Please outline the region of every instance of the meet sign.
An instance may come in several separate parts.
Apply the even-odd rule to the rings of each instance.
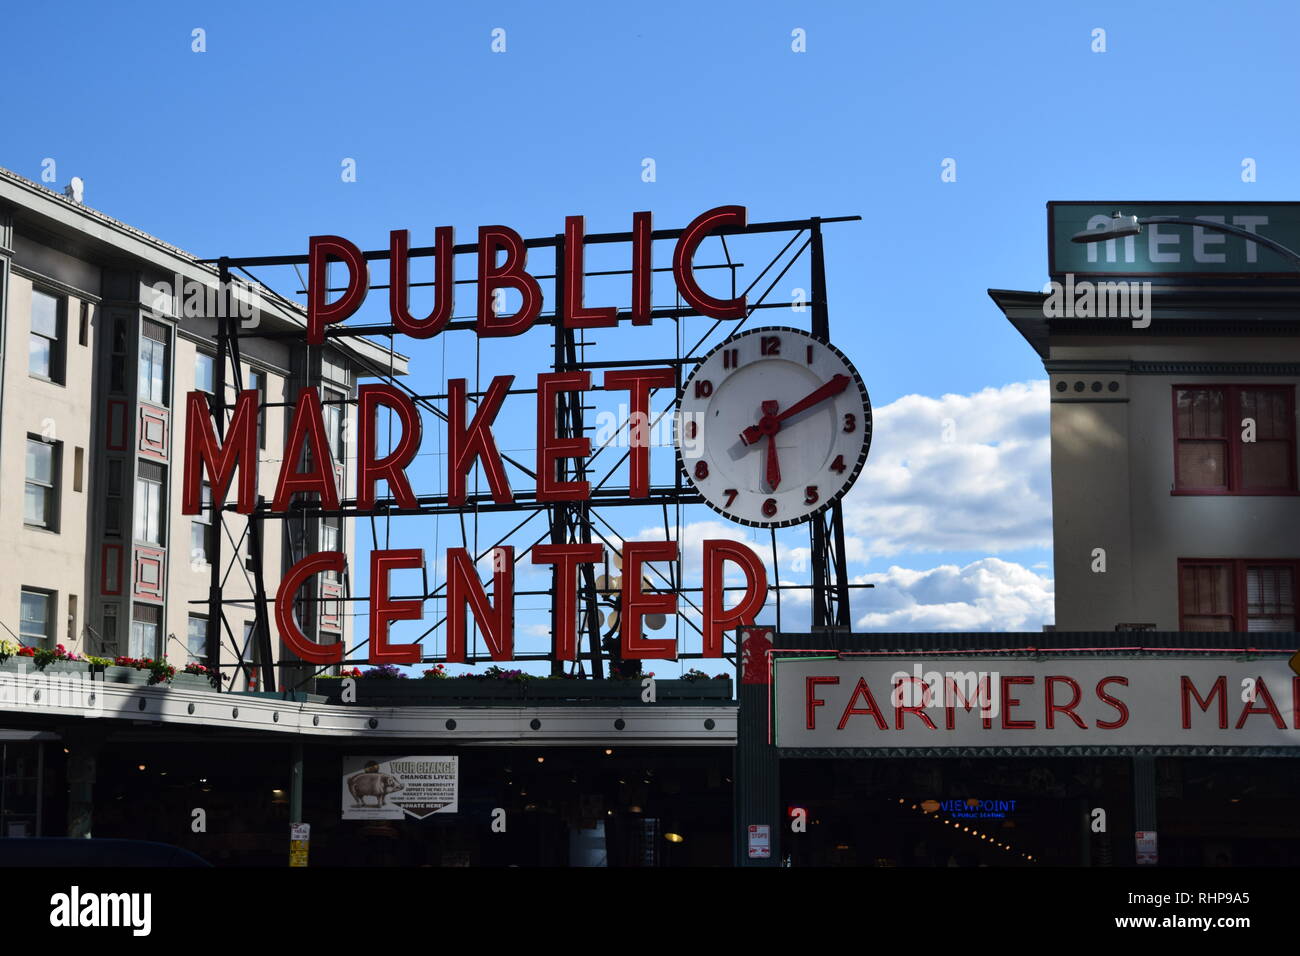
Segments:
[[[1139,217],[1176,216],[1235,226],[1300,251],[1300,203],[1124,202],[1109,202],[1052,202],[1048,203],[1049,271],[1053,276],[1111,275],[1165,277],[1217,275],[1221,276],[1300,275],[1294,265],[1276,252],[1240,237],[1193,226],[1149,224],[1142,227],[1141,235],[1082,245],[1071,241],[1071,235],[1108,223],[1115,212]]]

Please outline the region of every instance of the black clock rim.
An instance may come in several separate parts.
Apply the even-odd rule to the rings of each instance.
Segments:
[[[768,522],[737,517],[717,506],[703,493],[686,467],[682,453],[680,431],[674,430],[674,448],[679,470],[707,507],[731,522],[754,528],[776,529],[811,523],[843,498],[854,485],[860,475],[869,454],[873,437],[873,415],[869,395],[864,381],[852,361],[836,346],[827,339],[803,329],[789,326],[765,326],[746,330],[728,337],[703,355],[683,384],[677,396],[678,423],[680,423],[681,399],[700,370],[714,354],[737,341],[751,335],[775,332],[794,333],[818,343],[835,353],[845,363],[857,385],[863,402],[864,414],[863,428],[865,440],[850,477],[834,495],[800,518]]]

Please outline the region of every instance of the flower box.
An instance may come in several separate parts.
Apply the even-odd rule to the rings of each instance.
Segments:
[[[89,665],[81,661],[65,661],[55,660],[46,664],[44,668],[35,668],[46,674],[75,673],[80,673],[84,674],[89,673]]]
[[[658,681],[656,688],[656,698],[662,700],[731,700],[733,696],[731,679],[708,679],[694,681],[672,680]]]
[[[105,682],[133,684],[147,684],[151,676],[148,670],[139,669],[116,665],[109,665],[97,674],[97,678]]]
[[[213,690],[210,679],[204,675],[190,674],[182,672],[178,672],[172,679],[170,683],[174,686],[195,689]]]
[[[355,678],[355,699],[351,703],[382,706],[390,704],[410,705],[436,701],[489,699],[500,700],[523,700],[525,682],[466,679],[429,679]],[[343,681],[338,679],[320,680],[316,681],[317,693],[323,695],[332,703],[341,703]]]
[[[514,702],[521,706],[561,704],[568,701],[606,701],[620,706],[641,704],[642,680],[532,679],[522,681],[466,678],[426,679],[354,678],[356,685],[355,704],[377,706],[406,706],[455,702],[470,705],[481,702],[503,703]],[[723,702],[732,700],[732,682],[728,680],[699,680],[655,679],[656,702],[674,701]],[[332,703],[342,703],[343,680],[318,678],[315,682],[316,692]]]
[[[552,678],[525,682],[525,695],[529,700],[544,701],[569,700],[590,700],[595,699],[634,702],[638,702],[642,694],[641,680],[596,680]],[[656,696],[660,692],[656,685]]]
[[[13,656],[0,663],[0,672],[13,673],[27,673],[35,670],[30,658],[25,658]]]

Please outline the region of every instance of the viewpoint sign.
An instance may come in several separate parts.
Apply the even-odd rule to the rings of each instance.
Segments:
[[[1094,746],[1300,747],[1300,680],[1280,657],[1241,661],[1234,658],[1117,657],[999,658],[872,657],[868,658],[786,658],[775,661],[775,743],[781,748],[928,748]]]
[[[1187,276],[1246,276],[1277,275],[1300,277],[1300,271],[1282,255],[1244,238],[1193,225],[1146,224],[1139,235],[1087,244],[1071,242],[1072,235],[1109,223],[1114,212],[1144,217],[1172,216],[1234,226],[1300,251],[1300,203],[1282,202],[1235,203],[1195,202],[1133,202],[1116,201],[1110,202],[1048,202],[1049,271],[1052,276],[1077,275],[1138,276],[1172,278]]]

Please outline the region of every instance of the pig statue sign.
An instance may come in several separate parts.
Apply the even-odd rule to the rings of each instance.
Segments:
[[[364,820],[397,820],[409,816],[419,819],[435,813],[453,813],[457,812],[458,762],[457,757],[348,757],[344,762],[342,805],[342,818]]]

